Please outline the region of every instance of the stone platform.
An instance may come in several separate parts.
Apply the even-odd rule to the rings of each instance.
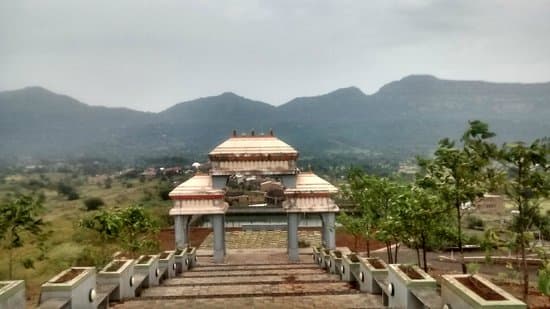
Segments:
[[[289,263],[285,249],[250,249],[228,250],[224,264],[214,264],[212,257],[199,253],[198,266],[178,277],[167,280],[160,286],[144,290],[142,297],[120,304],[115,304],[113,308],[281,308],[382,308],[381,297],[362,293],[347,283],[340,281],[337,275],[329,274],[313,263],[310,248],[301,250],[300,261],[296,263]]]

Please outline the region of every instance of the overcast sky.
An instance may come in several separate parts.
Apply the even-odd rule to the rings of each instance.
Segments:
[[[429,74],[448,79],[468,79],[513,82],[535,82],[550,81],[550,1],[480,1],[427,1],[421,0],[399,1],[347,1],[343,0],[325,1],[274,0],[270,1],[182,1],[93,0],[87,1],[61,0],[0,0],[0,91],[37,85],[71,96],[91,105],[122,106],[145,111],[160,111],[178,102],[231,91],[246,97],[278,105],[298,96],[312,96],[353,85],[370,94],[386,83],[411,74]]]

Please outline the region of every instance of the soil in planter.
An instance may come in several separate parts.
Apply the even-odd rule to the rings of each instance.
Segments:
[[[144,255],[146,256],[141,257],[137,262],[137,264],[145,264],[149,263],[150,259],[151,261],[152,256]]]
[[[77,269],[71,268],[70,270],[56,280],[55,281],[51,281],[51,283],[62,283],[67,282],[71,280],[76,277],[84,271],[83,269]]]
[[[458,281],[469,289],[471,290],[481,297],[486,300],[492,301],[505,300],[506,298],[499,294],[483,283],[475,278],[471,276],[467,277],[456,278],[457,282]]]
[[[329,255],[330,253],[330,249],[324,249],[324,251],[325,255]]]
[[[114,261],[107,269],[104,270],[107,272],[115,272],[119,270],[125,263],[127,261],[120,260],[116,260],[118,261]]]
[[[177,249],[175,253],[175,255],[181,255],[184,251],[186,249]]]
[[[411,279],[415,280],[419,280],[424,279],[424,277],[410,266],[402,265],[400,265],[399,268],[402,271]]]
[[[359,263],[360,261],[358,257],[354,254],[350,254],[352,255],[348,255],[348,259],[349,258],[351,262],[355,263]]]
[[[171,254],[168,252],[165,252],[161,253],[161,254],[159,258],[161,259],[165,259]]]
[[[379,259],[375,258],[376,259],[368,259],[368,263],[376,269],[386,269],[385,265],[381,263]]]
[[[342,252],[340,251],[334,251],[334,255],[338,258],[342,258]]]

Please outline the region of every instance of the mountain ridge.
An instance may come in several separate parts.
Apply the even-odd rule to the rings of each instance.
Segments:
[[[92,155],[130,159],[142,154],[157,154],[189,152],[204,153],[227,137],[232,130],[266,132],[273,128],[276,134],[306,153],[344,152],[350,149],[381,152],[398,150],[409,155],[433,148],[439,138],[458,136],[470,119],[480,119],[488,122],[502,140],[535,138],[550,133],[550,82],[529,84],[442,80],[430,75],[411,75],[385,85],[373,94],[366,94],[355,86],[340,88],[322,95],[296,98],[278,106],[240,96],[232,92],[224,92],[218,95],[199,98],[178,103],[158,113],[143,112],[121,107],[114,108],[87,104],[62,94],[58,94],[38,86],[0,92],[0,155],[12,157],[24,156],[39,157]]]

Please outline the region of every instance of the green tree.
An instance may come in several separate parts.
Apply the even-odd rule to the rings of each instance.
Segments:
[[[550,145],[546,140],[536,140],[528,146],[521,142],[504,144],[499,153],[499,157],[502,163],[507,167],[509,177],[505,184],[505,193],[513,202],[518,207],[519,213],[515,218],[511,228],[518,234],[518,239],[522,262],[523,284],[523,297],[526,302],[528,295],[528,284],[529,276],[526,259],[526,247],[528,246],[527,233],[533,226],[534,221],[539,215],[539,207],[541,199],[550,195],[550,178],[548,174],[549,167]]]
[[[120,233],[121,241],[122,241],[121,245],[130,252],[132,256],[136,256],[136,254],[142,250],[145,250],[155,248],[158,244],[154,236],[157,231],[157,224],[146,210],[140,206],[131,206],[120,211],[119,214],[122,224]]]
[[[358,244],[358,238],[364,234],[364,223],[361,216],[349,215],[342,211],[337,218],[338,221],[346,232],[354,237],[354,246],[353,251],[357,252]]]
[[[13,253],[15,249],[24,245],[24,238],[29,238],[38,236],[41,232],[41,227],[43,226],[43,222],[39,215],[43,209],[42,205],[43,201],[41,198],[36,198],[26,195],[19,195],[4,201],[0,205],[0,240],[4,249],[8,250],[9,254],[8,267],[9,267],[8,276],[10,280],[13,278]],[[27,260],[26,265],[30,265]]]
[[[432,238],[439,237],[448,224],[448,209],[441,201],[438,195],[417,186],[411,186],[409,190],[403,195],[403,202],[397,210],[401,226],[404,233],[404,239],[414,244],[417,250],[418,265],[423,267],[425,271],[428,271],[426,254],[428,243],[436,241]],[[420,257],[418,248],[422,250],[423,263],[420,263]]]
[[[462,219],[462,206],[469,202],[473,202],[476,198],[481,197],[488,190],[489,177],[492,173],[490,166],[491,160],[494,156],[496,147],[486,140],[496,135],[490,131],[485,123],[477,121],[469,121],[469,127],[465,132],[461,140],[463,144],[461,148],[456,146],[456,142],[447,138],[441,140],[434,154],[434,158],[430,160],[419,159],[419,165],[423,168],[424,174],[420,174],[419,185],[425,188],[431,188],[437,191],[447,206],[455,211],[457,223],[457,241],[460,253],[462,272],[468,273],[464,261],[463,244],[461,223]]]

